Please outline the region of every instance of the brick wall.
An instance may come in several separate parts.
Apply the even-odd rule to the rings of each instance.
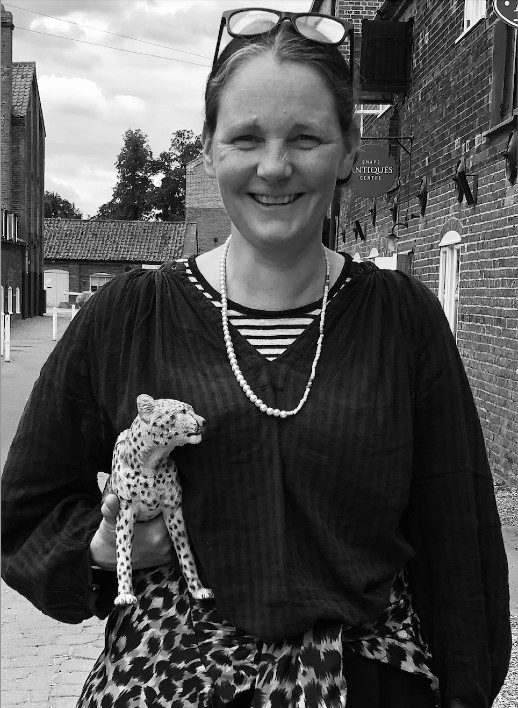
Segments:
[[[186,244],[184,255],[191,255],[191,252],[203,253],[221,244],[227,237],[230,232],[230,221],[224,209],[216,180],[209,177],[205,172],[202,159],[197,158],[187,166],[186,177],[186,222],[197,222],[197,251],[186,252],[195,244]]]
[[[2,310],[7,313],[7,296],[8,288],[11,287],[13,294],[13,317],[21,318],[21,315],[15,315],[15,295],[16,287],[20,289],[21,302],[22,310],[24,306],[23,295],[24,291],[23,270],[24,248],[19,245],[11,243],[3,243],[2,248],[1,279],[1,284],[4,289],[4,300]]]
[[[349,21],[354,25],[355,31],[355,35],[361,36],[361,23],[362,19],[373,19],[378,10],[383,3],[383,0],[358,0],[354,1],[344,0],[337,0],[335,12],[337,16]]]
[[[18,236],[28,244],[28,271],[24,284],[24,318],[41,314],[43,310],[42,284],[43,272],[43,231],[44,185],[45,134],[36,80],[34,80],[31,87],[30,99],[25,117],[12,119],[12,210],[18,214]]]
[[[75,261],[52,259],[44,259],[44,266],[45,271],[54,269],[59,270],[66,270],[69,274],[69,291],[74,292],[81,292],[90,290],[90,276],[96,274],[108,274],[111,278],[121,274],[132,268],[140,268],[142,263],[134,264],[126,262],[112,262],[86,261]],[[74,297],[70,296],[70,302],[74,302]]]
[[[463,27],[463,2],[431,0],[414,6],[414,48],[411,92],[399,103],[400,135],[414,135],[411,171],[408,158],[400,149],[401,188],[376,199],[377,219],[375,228],[371,222],[372,200],[361,199],[344,190],[341,208],[341,236],[338,248],[366,256],[374,246],[382,256],[387,254],[387,237],[393,226],[388,203],[397,195],[400,203],[399,219],[405,219],[408,198],[408,226],[399,228],[398,253],[413,250],[413,274],[438,293],[440,239],[450,228],[461,235],[460,272],[457,341],[478,407],[492,469],[496,475],[518,484],[518,396],[516,356],[518,333],[516,277],[518,273],[518,185],[511,185],[505,175],[504,152],[511,125],[488,135],[492,76],[493,31],[496,19],[488,2],[488,16],[457,42]],[[458,202],[452,178],[458,162],[465,153],[468,170],[478,176],[478,204],[471,206]],[[388,135],[389,123],[395,109],[391,108],[382,117],[365,119],[364,135]],[[425,216],[421,218],[416,194],[423,176],[429,179],[428,203]],[[354,241],[352,229],[355,218],[367,226],[367,241]]]
[[[0,128],[1,152],[1,207],[11,211],[11,130],[12,94],[12,14],[2,9],[1,18],[1,124]]]

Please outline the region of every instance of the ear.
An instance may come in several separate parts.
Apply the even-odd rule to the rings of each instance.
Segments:
[[[205,135],[203,139],[203,148],[202,152],[203,156],[203,162],[206,174],[210,177],[214,179],[216,178],[216,174],[214,166],[213,153],[213,136]]]
[[[361,138],[357,119],[354,115],[351,125],[349,133],[347,137],[344,141],[344,154],[340,163],[337,177],[341,180],[346,180],[351,175],[354,165],[357,161],[359,152]]]
[[[144,422],[149,422],[150,416],[153,412],[155,408],[155,403],[154,399],[150,396],[146,394],[142,394],[137,397],[137,406],[138,414]]]

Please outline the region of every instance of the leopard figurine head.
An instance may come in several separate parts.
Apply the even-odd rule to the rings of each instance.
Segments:
[[[137,405],[138,415],[131,427],[131,434],[138,433],[140,443],[146,448],[160,447],[169,449],[186,444],[196,444],[200,442],[205,423],[204,419],[195,413],[193,409],[189,404],[173,399],[154,399],[146,394],[142,394],[137,397]]]

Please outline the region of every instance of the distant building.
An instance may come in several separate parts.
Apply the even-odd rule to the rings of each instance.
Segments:
[[[225,211],[219,191],[217,180],[210,178],[205,172],[202,155],[186,165],[186,221],[197,223],[196,240],[190,241],[186,244],[186,255],[203,253],[223,243],[230,233],[231,222]]]
[[[184,223],[133,221],[106,221],[48,218],[44,220],[45,245],[44,278],[47,307],[67,307],[73,303],[80,292],[97,290],[114,276],[134,268],[156,269],[165,261],[181,257],[185,252],[185,243],[195,241],[196,224]]]
[[[343,188],[335,248],[387,265],[387,261],[419,278],[438,296],[457,341],[479,411],[492,470],[513,483],[518,482],[517,352],[518,330],[518,190],[516,164],[518,152],[517,30],[498,19],[490,0],[426,0],[387,0],[383,2],[315,1],[311,10],[318,11],[325,5],[338,16],[354,21],[359,34],[357,46],[363,43],[359,68],[361,110],[363,114],[363,142],[385,145],[399,166],[399,179],[388,193],[375,199],[360,197]],[[383,89],[396,73],[396,57],[407,57],[408,84],[396,92]],[[377,22],[362,28],[361,18]]]
[[[2,4],[1,13],[1,169],[2,173],[1,192],[1,257],[2,310],[24,318],[42,314],[45,307],[43,292],[43,236],[45,129],[36,76],[36,66],[34,62],[12,62],[12,40],[13,28],[12,13],[6,12]]]

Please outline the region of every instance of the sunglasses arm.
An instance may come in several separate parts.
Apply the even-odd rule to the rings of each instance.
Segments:
[[[227,17],[223,16],[220,22],[220,26],[216,46],[214,56],[211,72],[213,71],[218,59],[219,51],[223,30],[226,24],[226,18]]]

